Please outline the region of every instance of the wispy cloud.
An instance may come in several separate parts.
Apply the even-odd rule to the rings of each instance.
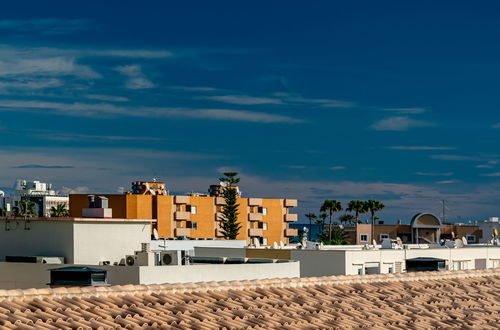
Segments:
[[[500,172],[493,172],[495,173],[491,173],[483,174],[483,176],[490,177],[500,177]]]
[[[154,87],[154,85],[151,81],[146,78],[142,71],[141,67],[138,65],[126,65],[122,66],[115,67],[115,70],[128,77],[128,79],[125,84],[126,88],[131,89],[146,89]]]
[[[201,86],[169,86],[168,88],[182,91],[191,92],[212,92],[220,90],[218,88]]]
[[[437,155],[429,155],[428,157],[432,159],[442,160],[455,161],[480,161],[481,159],[477,157],[460,155],[447,155],[439,154]]]
[[[438,184],[453,184],[461,182],[457,180],[445,180],[436,182]]]
[[[125,102],[129,101],[129,99],[125,97],[108,95],[92,94],[91,94],[84,96],[88,99],[104,101],[115,102]]]
[[[381,110],[385,111],[396,112],[402,114],[420,114],[426,112],[426,110],[425,108],[417,107],[398,107],[396,108],[384,108]]]
[[[380,131],[406,131],[412,128],[419,127],[426,127],[435,126],[436,124],[431,122],[419,120],[412,119],[408,117],[404,116],[394,116],[396,117],[391,117],[380,120],[371,125],[372,129]]]
[[[334,108],[349,108],[357,106],[355,103],[346,101],[332,99],[322,98],[311,98],[305,97],[299,94],[278,92],[273,94],[273,96],[281,100],[285,103],[290,104],[313,104],[321,107]]]
[[[345,170],[347,168],[344,166],[332,166],[334,167],[329,167],[330,170],[335,171]]]
[[[113,117],[118,116],[160,118],[174,118],[195,119],[200,120],[205,119],[225,121],[235,121],[265,123],[300,123],[305,122],[304,120],[282,115],[259,112],[229,109],[207,109],[185,108],[147,107],[118,106],[113,104],[105,103],[94,104],[88,103],[64,103],[39,101],[0,100],[0,111],[18,111],[22,109],[29,111],[46,113],[48,110],[60,115],[84,117]]]
[[[8,80],[0,81],[0,90],[33,90],[49,88],[61,87],[65,83],[60,79],[53,78],[51,79],[32,79],[26,78],[28,79],[12,79]]]
[[[452,172],[417,172],[414,174],[421,176],[451,176],[455,174]]]
[[[474,166],[477,168],[484,169],[490,169],[494,168],[494,166],[489,164],[482,164]]]
[[[75,134],[67,133],[41,132],[33,134],[38,138],[46,140],[59,141],[73,141],[98,142],[109,141],[113,142],[128,141],[164,141],[165,139],[150,137],[138,136],[120,136],[98,135]]]
[[[500,128],[500,122],[495,124],[491,127],[496,128]]]
[[[49,165],[31,164],[27,164],[25,165],[13,166],[10,168],[27,169],[69,169],[74,168],[74,166],[58,165]]]
[[[215,101],[232,104],[245,105],[273,104],[284,104],[280,99],[264,97],[258,97],[243,95],[220,95],[218,96],[212,96],[202,97],[202,98]]]
[[[10,77],[24,75],[31,77],[35,75],[56,76],[71,75],[83,78],[93,79],[102,77],[98,73],[91,69],[89,66],[77,64],[75,58],[61,56],[38,58],[20,58],[16,56],[6,58],[0,54],[0,77]]]
[[[455,147],[435,146],[388,146],[387,149],[399,150],[418,151],[424,151],[443,150],[453,150],[457,149]]]
[[[17,33],[24,33],[48,35],[59,35],[72,33],[79,30],[84,30],[92,28],[93,24],[89,20],[81,19],[72,19],[50,18],[37,18],[35,19],[20,19],[0,20],[0,30],[7,31],[11,31]]]

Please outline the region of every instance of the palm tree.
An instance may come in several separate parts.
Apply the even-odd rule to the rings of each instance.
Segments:
[[[351,200],[348,204],[346,211],[351,212],[355,211],[355,223],[356,227],[359,222],[359,215],[367,212],[368,210],[365,201],[357,200]]]
[[[348,239],[348,236],[344,229],[339,227],[333,227],[332,230],[331,235],[331,239],[327,238],[328,234],[324,230],[320,235],[320,241],[328,245],[346,245],[350,243]]]
[[[322,220],[316,220],[317,223],[321,225],[321,232],[325,231],[324,230],[325,225],[326,223],[326,219],[328,216],[329,215],[325,213],[321,213],[319,216],[319,218]]]
[[[317,219],[317,216],[313,213],[307,213],[309,214],[305,214],[305,217],[309,219],[309,235],[312,235],[312,221]]]
[[[355,217],[351,214],[346,213],[339,216],[339,220],[342,224],[346,223],[350,224],[355,223]]]
[[[69,213],[67,209],[65,204],[59,203],[61,204],[57,204],[57,206],[53,206],[50,211],[51,213],[51,217],[65,217],[69,216]]]
[[[35,216],[34,208],[36,205],[33,201],[27,200],[29,201],[20,201],[19,204],[19,216],[30,217]]]
[[[369,200],[367,201],[366,202],[366,206],[367,210],[371,213],[371,222],[372,226],[371,231],[372,241],[374,238],[374,232],[375,216],[375,212],[382,210],[385,206],[382,202],[374,200]]]
[[[325,200],[320,210],[322,212],[328,212],[329,216],[329,241],[331,241],[332,235],[332,219],[334,212],[338,212],[342,210],[342,208],[341,203],[335,200]]]

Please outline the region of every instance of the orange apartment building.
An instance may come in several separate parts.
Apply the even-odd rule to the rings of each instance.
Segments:
[[[123,194],[106,194],[98,195],[108,198],[108,205],[112,210],[112,218],[139,219],[156,219],[154,226],[160,238],[172,238],[181,237],[215,239],[224,239],[220,227],[220,217],[226,201],[218,195],[213,196],[194,194],[190,196],[169,195],[162,182],[134,182],[131,193]],[[238,218],[241,228],[237,239],[246,240],[248,244],[255,244],[257,240],[262,245],[270,245],[283,243],[288,244],[291,237],[297,236],[297,229],[289,228],[288,224],[298,220],[298,215],[291,212],[291,208],[296,207],[298,203],[296,199],[238,198],[239,210]],[[88,208],[88,194],[70,194],[69,199],[70,216],[75,217],[82,217],[82,209]]]

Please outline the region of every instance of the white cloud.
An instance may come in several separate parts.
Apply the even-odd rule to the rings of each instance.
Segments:
[[[52,111],[60,115],[84,117],[107,117],[122,116],[137,117],[160,118],[178,118],[201,119],[266,123],[300,123],[305,121],[291,117],[260,112],[226,109],[205,109],[183,108],[145,107],[133,107],[121,106],[105,103],[94,104],[90,103],[63,103],[39,101],[0,100],[0,111],[18,111],[22,109],[29,111],[40,112],[44,113],[48,111]]]
[[[50,76],[56,76],[71,75],[83,78],[92,79],[99,78],[102,77],[88,66],[80,65],[75,62],[75,58],[62,56],[38,58],[33,57],[29,58],[18,57],[17,54],[11,54],[12,56],[8,58],[4,56],[0,56],[0,77],[25,76],[41,75]]]
[[[457,148],[453,147],[435,146],[434,146],[388,146],[387,149],[400,150],[416,151],[425,150],[429,151],[436,150],[453,150]]]
[[[154,85],[151,81],[146,78],[142,71],[141,67],[138,65],[126,65],[122,66],[115,67],[115,70],[128,77],[128,79],[125,84],[126,88],[131,89],[146,89],[154,87]]]
[[[410,119],[409,117],[401,116],[397,116],[395,117],[391,117],[380,120],[371,125],[371,129],[382,131],[405,131],[411,128],[418,127],[424,127],[435,126],[435,123],[420,120]]]
[[[419,114],[425,112],[426,110],[425,108],[417,107],[401,107],[397,108],[385,108],[381,109],[384,111],[388,111],[395,112],[403,114]]]
[[[493,165],[485,164],[482,164],[474,166],[477,168],[484,169],[491,169],[495,167]]]

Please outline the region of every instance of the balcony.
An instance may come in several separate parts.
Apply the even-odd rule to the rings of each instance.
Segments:
[[[224,219],[223,213],[221,212],[216,212],[216,216],[215,219],[218,220]]]
[[[284,206],[287,207],[296,207],[298,206],[298,202],[297,199],[285,199],[284,202]]]
[[[226,205],[226,202],[224,198],[222,197],[216,197],[215,200],[215,204],[218,205]]]
[[[191,214],[190,212],[186,212],[179,211],[175,212],[175,220],[181,221],[184,220],[190,220],[190,216]]]
[[[175,228],[174,231],[175,236],[189,236],[190,234],[190,229],[188,228]]]
[[[285,236],[288,237],[293,237],[298,236],[298,229],[288,228],[286,229],[285,230]]]
[[[298,220],[298,215],[296,214],[285,214],[284,217],[284,221],[289,222],[294,222]]]
[[[263,234],[263,230],[258,228],[253,228],[249,229],[249,236],[252,237],[261,237]]]
[[[216,229],[216,237],[224,237],[224,235],[221,229]]]
[[[190,202],[190,196],[174,196],[174,203],[177,204],[189,204]]]
[[[251,221],[262,221],[263,219],[263,215],[260,213],[249,213],[249,215],[248,220]]]
[[[260,198],[249,198],[248,201],[248,205],[251,206],[262,206],[262,199]]]

